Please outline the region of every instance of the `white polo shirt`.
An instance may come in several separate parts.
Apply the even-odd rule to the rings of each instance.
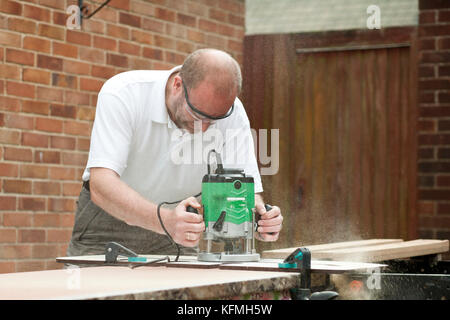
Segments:
[[[95,119],[92,131],[88,162],[83,175],[83,181],[89,180],[91,167],[102,167],[114,170],[124,182],[147,199],[155,203],[181,200],[201,192],[201,181],[207,170],[206,164],[208,151],[214,148],[221,152],[225,167],[242,168],[246,174],[255,177],[255,192],[263,192],[261,180],[255,156],[249,121],[241,101],[236,98],[234,113],[229,117],[218,121],[209,127],[207,131],[190,134],[184,130],[180,130],[170,118],[165,105],[165,89],[168,78],[174,72],[180,70],[181,66],[165,71],[141,70],[120,73],[105,82],[98,96]],[[216,160],[213,155],[210,160]]]

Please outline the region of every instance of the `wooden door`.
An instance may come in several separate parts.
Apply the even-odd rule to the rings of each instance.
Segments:
[[[415,204],[416,194],[416,137],[415,132],[417,117],[414,93],[415,70],[410,68],[413,64],[410,43],[349,45],[334,47],[298,49],[298,41],[288,35],[246,38],[244,68],[244,99],[253,128],[278,128],[280,140],[279,147],[280,169],[276,175],[262,177],[267,201],[280,206],[285,217],[282,235],[277,243],[264,245],[263,249],[296,245],[373,238],[398,238],[409,239],[415,236],[416,230]]]

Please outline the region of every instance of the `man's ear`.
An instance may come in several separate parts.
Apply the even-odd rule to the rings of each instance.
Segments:
[[[182,79],[178,73],[177,75],[175,75],[173,82],[173,89],[176,90],[181,90],[183,89],[182,80]]]

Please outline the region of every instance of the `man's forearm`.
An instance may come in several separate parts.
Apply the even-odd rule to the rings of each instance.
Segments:
[[[113,216],[128,223],[126,224],[137,226],[160,233],[164,233],[157,216],[157,205],[147,200],[121,180],[117,174],[109,169],[101,168],[91,168],[91,177],[90,181],[91,199],[94,203]],[[167,215],[167,209],[161,208],[161,217]]]

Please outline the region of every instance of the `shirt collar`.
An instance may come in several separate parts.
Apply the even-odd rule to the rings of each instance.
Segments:
[[[171,120],[167,110],[165,98],[165,91],[167,82],[170,76],[175,72],[180,71],[181,65],[175,67],[168,71],[166,71],[163,77],[157,81],[153,91],[151,100],[154,105],[152,109],[151,116],[151,120],[160,123],[167,123],[169,127],[176,127],[172,120]]]

